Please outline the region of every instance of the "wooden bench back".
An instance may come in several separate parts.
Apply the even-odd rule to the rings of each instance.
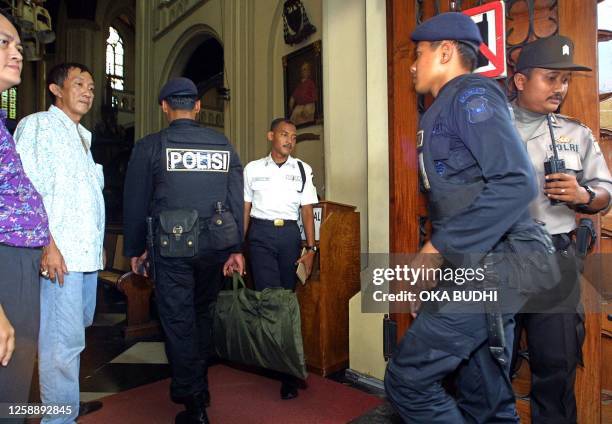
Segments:
[[[106,269],[115,271],[126,272],[130,271],[130,259],[123,255],[123,234],[113,233],[108,232],[105,234],[104,245],[107,257]]]

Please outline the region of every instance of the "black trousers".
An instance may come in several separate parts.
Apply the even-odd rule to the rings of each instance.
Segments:
[[[0,303],[4,311],[15,331],[15,348],[12,358],[7,367],[0,366],[0,402],[7,404],[27,403],[28,399],[37,350],[40,315],[40,294],[39,271],[42,249],[21,248],[0,244]],[[24,422],[20,419],[4,420],[0,418],[0,422]],[[0,413],[4,415],[9,411],[4,410]]]
[[[268,287],[281,287],[291,290],[295,289],[296,279],[296,267],[295,263],[299,258],[300,254],[301,238],[299,228],[296,223],[290,223],[280,227],[275,227],[271,221],[264,221],[252,218],[248,236],[248,248],[252,274],[256,290],[262,290]]]
[[[176,403],[185,403],[191,396],[208,390],[207,370],[209,358],[213,349],[212,327],[214,305],[223,282],[222,267],[226,258],[214,252],[200,254],[193,258],[168,258],[156,257],[156,280],[155,290],[159,316],[166,339],[165,347],[171,370],[172,376],[170,389],[171,397]]]
[[[295,263],[300,257],[301,235],[297,223],[290,223],[281,227],[275,227],[271,221],[264,221],[251,218],[248,236],[248,248],[250,264],[256,290],[260,291],[270,287],[281,287],[291,290],[295,290],[296,280],[296,267]],[[289,383],[296,383],[296,378],[283,373],[269,372],[270,377]]]
[[[384,382],[388,400],[399,413],[405,423],[423,424],[480,423],[518,423],[508,364],[512,351],[515,321],[512,313],[502,315],[506,346],[504,353],[505,364],[501,365],[493,356],[489,350],[487,317],[485,313],[465,312],[465,306],[457,302],[449,302],[436,311],[436,306],[425,303],[398,346],[387,366]],[[521,297],[515,290],[502,288],[499,297],[520,305]],[[443,381],[450,375],[455,375],[455,392],[453,396],[444,388]]]
[[[580,264],[575,255],[574,245],[569,245],[558,253],[559,262],[563,279],[558,287],[532,299],[527,306],[531,312],[517,315],[515,352],[513,358],[515,363],[521,330],[525,329],[531,374],[531,385],[530,400],[532,423],[537,424],[572,424],[577,422],[576,400],[574,390],[577,365],[582,361],[581,350],[585,335],[584,319],[580,304]],[[512,369],[516,366],[513,362]]]

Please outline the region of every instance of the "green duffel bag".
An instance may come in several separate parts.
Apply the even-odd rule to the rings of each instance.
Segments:
[[[260,292],[246,288],[242,277],[234,272],[232,290],[224,290],[220,292],[216,304],[213,332],[216,352],[219,357],[238,363],[257,366],[281,372],[303,379],[307,377],[301,332],[300,310],[296,294],[292,291],[281,288],[267,288]]]

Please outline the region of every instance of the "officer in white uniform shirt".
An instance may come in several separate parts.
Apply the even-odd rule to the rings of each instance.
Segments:
[[[317,193],[312,181],[312,170],[309,165],[291,156],[296,143],[296,127],[289,119],[278,118],[272,121],[267,137],[271,144],[271,151],[267,157],[248,163],[244,169],[244,222],[248,245],[248,251],[254,283],[257,290],[262,290],[268,287],[280,287],[293,290],[296,284],[296,269],[298,261],[304,263],[307,275],[311,273],[316,250],[314,232],[313,204],[318,202]],[[288,377],[282,379],[281,398],[291,399],[297,396],[297,383]],[[300,210],[308,249],[306,254],[300,258],[301,236],[297,221]]]
[[[517,98],[512,104],[518,131],[525,144],[537,175],[540,194],[529,206],[531,216],[544,223],[551,236],[558,252],[558,260],[563,275],[559,286],[534,298],[526,307],[527,313],[517,315],[517,331],[524,327],[527,334],[529,366],[532,375],[530,397],[532,423],[577,423],[576,400],[574,390],[577,365],[581,362],[581,349],[585,334],[580,294],[580,265],[575,242],[576,212],[591,214],[609,210],[612,190],[612,178],[604,157],[590,129],[575,119],[555,113],[567,94],[573,71],[591,71],[588,67],[573,63],[574,49],[572,39],[559,35],[536,40],[524,46],[517,60],[517,71],[513,77],[517,90]],[[562,172],[546,175],[544,162],[554,155],[550,132],[554,134],[558,158],[564,161],[565,168]],[[558,201],[553,205],[550,199]]]

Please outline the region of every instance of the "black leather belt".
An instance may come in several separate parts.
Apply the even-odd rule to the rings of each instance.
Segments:
[[[282,227],[290,224],[294,224],[298,222],[295,220],[280,219],[268,220],[251,217],[250,219],[254,222],[261,224],[266,225],[277,227]]]

